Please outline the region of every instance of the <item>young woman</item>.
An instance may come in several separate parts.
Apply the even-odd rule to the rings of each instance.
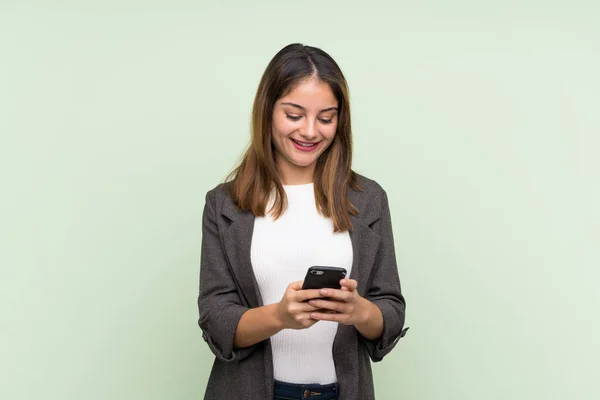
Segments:
[[[321,49],[292,43],[279,51],[268,65],[259,85],[253,107],[251,144],[240,164],[225,183],[208,192],[204,209],[199,300],[199,323],[205,340],[216,357],[208,383],[205,400],[323,399],[366,400],[375,398],[370,360],[380,361],[404,334],[405,305],[397,270],[390,214],[386,192],[374,181],[359,175],[351,169],[352,149],[350,112],[347,83],[337,63]],[[302,289],[302,282],[310,266],[329,266],[346,268],[347,278],[340,281],[341,289]]]

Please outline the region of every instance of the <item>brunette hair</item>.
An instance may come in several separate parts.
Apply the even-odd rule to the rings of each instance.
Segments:
[[[279,51],[269,63],[260,81],[254,101],[251,128],[251,142],[238,167],[227,176],[226,181],[231,181],[231,195],[238,208],[251,211],[255,216],[264,216],[274,188],[275,196],[272,211],[274,218],[280,217],[287,207],[287,198],[276,168],[272,138],[273,109],[276,101],[291,91],[298,83],[314,78],[328,84],[338,102],[338,121],[336,133],[332,142],[317,161],[313,175],[316,206],[322,215],[332,219],[335,232],[342,232],[352,229],[350,215],[356,215],[358,211],[349,201],[347,194],[349,189],[359,190],[356,173],[351,169],[352,149],[351,122],[347,82],[341,70],[333,58],[321,49],[296,43],[288,45]]]

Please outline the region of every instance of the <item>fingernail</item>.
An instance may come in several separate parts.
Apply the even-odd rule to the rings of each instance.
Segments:
[[[326,289],[322,289],[320,292],[320,294],[325,295],[327,294],[327,290]]]

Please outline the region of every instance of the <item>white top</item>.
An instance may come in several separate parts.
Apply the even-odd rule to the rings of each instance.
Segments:
[[[351,240],[348,232],[334,234],[332,221],[320,215],[317,211],[314,195],[314,188],[312,184],[284,186],[287,195],[288,205],[286,210],[280,218],[274,221],[270,215],[255,218],[255,222],[251,248],[251,261],[264,305],[280,302],[289,283],[304,280],[308,268],[314,265],[344,267],[350,277],[353,256]],[[273,352],[274,379],[290,383],[305,383],[328,384],[337,382],[333,359],[332,348],[338,325],[336,322],[320,321],[309,328],[302,330],[284,329],[270,338]]]

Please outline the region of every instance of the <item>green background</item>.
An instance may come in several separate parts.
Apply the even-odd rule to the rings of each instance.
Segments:
[[[323,48],[339,62],[350,84],[357,171],[379,181],[390,196],[400,273],[407,302],[408,335],[375,370],[377,399],[596,399],[599,394],[599,258],[600,4],[594,1],[537,1],[359,2],[95,1],[0,1],[0,336],[0,399],[200,399],[213,361],[197,325],[196,301],[204,194],[231,170],[249,139],[249,119],[254,92],[268,61],[284,45],[297,41]]]

